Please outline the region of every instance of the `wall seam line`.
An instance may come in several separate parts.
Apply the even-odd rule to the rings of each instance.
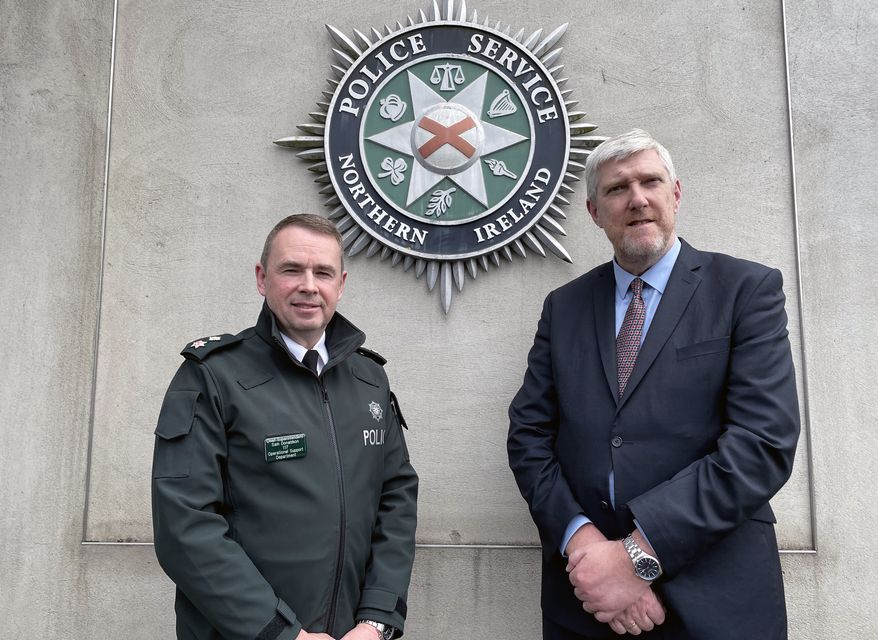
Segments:
[[[117,37],[118,0],[114,0],[108,87],[106,130],[106,137],[101,215],[100,266],[98,276],[98,283],[95,326],[92,349],[93,359],[88,429],[88,440],[86,456],[85,487],[81,539],[84,543],[87,539],[90,500],[96,402],[100,334],[106,247],[109,175],[114,87],[115,60]]]
[[[813,447],[807,350],[806,345],[806,325],[799,212],[797,195],[798,187],[796,172],[796,164],[790,65],[788,27],[786,7],[786,0],[781,0],[785,76],[786,86],[790,157],[792,206],[799,321],[800,332],[802,379],[803,417],[806,435],[805,440],[807,451],[811,533],[811,545],[814,552],[818,551],[818,532],[817,525]]]
[[[529,550],[538,551],[542,549],[541,545],[489,544],[450,544],[428,543],[416,543],[416,549],[462,549],[485,550]],[[83,541],[81,546],[102,547],[154,547],[154,542],[127,542],[105,541]],[[816,551],[812,549],[779,549],[779,553],[783,555],[815,555]]]

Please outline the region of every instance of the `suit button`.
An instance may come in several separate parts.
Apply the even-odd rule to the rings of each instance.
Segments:
[[[613,447],[618,448],[622,446],[623,442],[622,438],[621,437],[617,435],[612,438],[611,443]]]
[[[610,505],[605,501],[601,501],[600,503],[600,507],[603,511],[607,511],[610,509]]]

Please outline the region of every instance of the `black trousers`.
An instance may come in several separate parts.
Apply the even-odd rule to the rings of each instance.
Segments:
[[[543,616],[543,640],[604,640],[586,636],[580,635],[564,627],[560,626]],[[612,632],[608,626],[608,631]]]
[[[660,640],[664,638],[669,640],[675,637],[673,629],[674,625],[670,624],[661,625],[650,632],[642,632],[639,636],[634,636],[629,634],[621,635],[616,634],[608,625],[606,628],[607,632],[606,636],[598,637],[581,635],[555,623],[543,616],[543,640],[606,640],[614,638],[621,640]],[[680,635],[676,635],[676,638],[683,638],[688,636]]]

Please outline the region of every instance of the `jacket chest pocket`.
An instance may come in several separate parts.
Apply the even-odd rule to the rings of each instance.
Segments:
[[[730,336],[723,337],[702,341],[687,345],[677,347],[676,352],[678,361],[704,356],[723,353],[727,353],[730,348]]]

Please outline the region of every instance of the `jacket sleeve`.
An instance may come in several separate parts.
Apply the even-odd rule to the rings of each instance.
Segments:
[[[371,551],[363,588],[355,619],[370,619],[395,627],[398,638],[403,632],[407,610],[407,593],[414,559],[417,510],[418,477],[410,462],[401,424],[403,424],[395,396],[389,394],[390,423],[386,439],[384,469],[380,502],[377,518],[372,532]]]
[[[714,451],[683,469],[672,478],[630,501],[628,506],[648,537],[668,575],[673,576],[763,507],[790,477],[800,427],[794,370],[791,354],[780,271],[771,270],[752,286],[734,312],[723,412],[723,430]]]
[[[528,505],[533,519],[540,531],[544,544],[548,542],[554,550],[560,548],[566,529],[572,518],[582,512],[562,472],[554,447],[558,432],[559,415],[553,372],[552,323],[552,293],[545,300],[532,347],[528,356],[528,363],[523,382],[509,408],[510,423],[507,442],[507,448],[509,463],[521,493]]]
[[[179,369],[166,394],[157,424],[152,473],[152,502],[155,551],[160,565],[182,593],[226,640],[292,640],[302,628],[291,608],[281,601],[238,543],[231,538],[224,512],[223,472],[227,451],[222,402],[211,372],[205,364],[187,360]]]

